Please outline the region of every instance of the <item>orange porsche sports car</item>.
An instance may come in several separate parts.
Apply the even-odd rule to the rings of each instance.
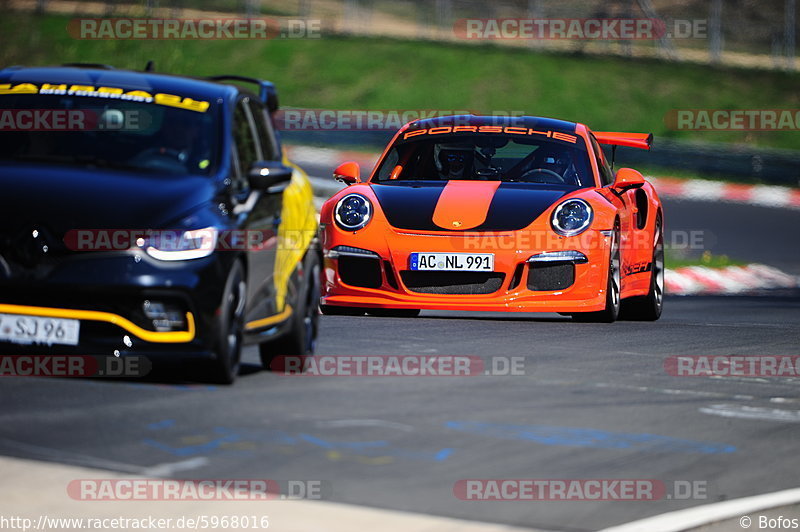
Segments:
[[[333,177],[349,185],[326,202],[321,211],[324,260],[321,308],[324,314],[362,314],[414,316],[422,309],[545,312],[559,312],[578,320],[612,322],[618,318],[657,320],[662,312],[664,287],[663,208],[655,189],[638,171],[623,167],[614,174],[600,144],[650,149],[651,134],[593,132],[584,124],[534,117],[464,116],[435,117],[408,123],[397,132],[367,180],[362,183],[358,164],[350,162],[337,167]]]

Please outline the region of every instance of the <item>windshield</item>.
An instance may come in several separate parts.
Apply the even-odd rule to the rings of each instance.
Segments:
[[[107,167],[148,173],[209,175],[215,167],[217,140],[213,117],[214,108],[201,112],[150,103],[68,95],[0,94],[0,160],[27,161],[95,167]]]
[[[587,152],[581,138],[573,135],[560,134],[565,140],[540,135],[532,136],[513,134],[460,133],[454,134],[420,135],[398,141],[383,160],[375,178],[379,182],[390,183],[395,181],[490,180],[509,182],[541,183],[565,185],[579,187],[594,186],[594,179],[591,171]]]

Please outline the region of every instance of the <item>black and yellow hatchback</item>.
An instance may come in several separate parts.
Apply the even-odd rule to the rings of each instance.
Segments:
[[[116,69],[103,65],[71,65],[59,67],[12,67],[0,70],[0,294],[0,351],[12,354],[142,355],[156,361],[163,356],[205,366],[212,381],[231,383],[237,376],[243,345],[257,343],[265,367],[277,355],[308,356],[313,354],[317,334],[320,258],[311,185],[304,172],[285,158],[271,118],[278,107],[276,88],[269,82],[232,75],[201,79]]]

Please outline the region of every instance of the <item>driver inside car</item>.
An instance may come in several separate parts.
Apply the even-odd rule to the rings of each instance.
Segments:
[[[449,180],[472,179],[472,165],[474,157],[474,152],[472,148],[468,147],[453,145],[443,145],[437,144],[435,147],[435,163],[440,179]]]
[[[533,159],[527,170],[523,171],[521,176],[523,180],[532,182],[555,183],[578,184],[578,179],[577,174],[572,164],[572,160],[568,151],[559,151],[543,148],[541,148],[534,153]]]
[[[208,150],[203,140],[198,137],[198,130],[185,120],[174,120],[164,126],[154,141],[155,147],[148,148],[138,154],[130,162],[137,166],[174,173],[201,173],[208,167]]]
[[[551,171],[563,177],[570,164],[570,159],[566,153],[553,151],[543,152],[539,157],[537,157],[533,167]]]

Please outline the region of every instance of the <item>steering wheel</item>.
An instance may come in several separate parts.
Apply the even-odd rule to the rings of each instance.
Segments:
[[[145,149],[134,157],[131,162],[140,167],[159,171],[174,172],[186,172],[186,167],[185,154],[179,150],[168,148],[156,148],[155,147]]]
[[[533,174],[544,174],[548,176],[553,176],[558,180],[554,182],[556,183],[561,184],[565,183],[564,177],[552,170],[541,168],[537,168],[529,170],[522,174],[519,178],[520,181],[525,181],[529,176],[533,177]],[[540,181],[541,182],[553,182],[548,180]]]

